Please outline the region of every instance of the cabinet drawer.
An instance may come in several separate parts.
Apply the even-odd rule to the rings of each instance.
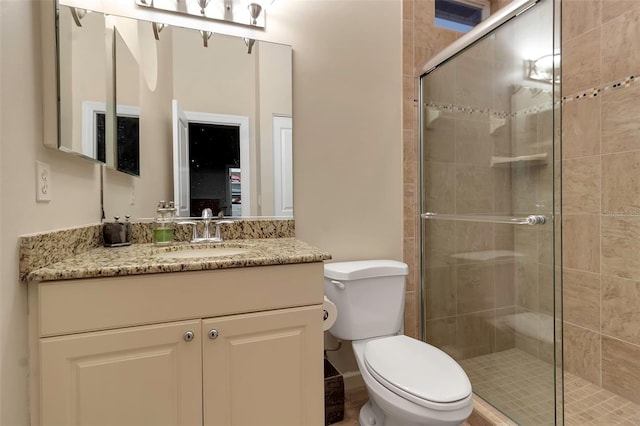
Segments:
[[[106,278],[44,282],[38,284],[39,336],[43,337],[137,325],[269,310],[274,309],[321,304],[323,300],[323,262],[297,264],[223,269],[204,271],[153,274]]]

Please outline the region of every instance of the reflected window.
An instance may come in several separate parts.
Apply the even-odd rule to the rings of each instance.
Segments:
[[[436,0],[435,5],[435,24],[440,27],[460,32],[467,32],[489,15],[490,5],[488,0]]]
[[[116,169],[125,173],[136,176],[140,176],[139,151],[139,116],[132,116],[118,115],[117,120],[117,137],[116,160]],[[106,150],[105,113],[99,112],[95,114],[96,131],[95,135],[96,147],[96,158],[102,162],[106,162]]]

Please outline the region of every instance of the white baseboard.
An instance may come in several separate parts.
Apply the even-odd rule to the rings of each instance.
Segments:
[[[363,387],[365,385],[361,375],[359,371],[348,371],[342,374],[343,378],[345,391],[347,390],[354,389],[359,387]]]

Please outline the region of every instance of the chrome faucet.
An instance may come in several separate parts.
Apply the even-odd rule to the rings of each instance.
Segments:
[[[230,220],[220,220],[215,222],[216,227],[214,236],[211,240],[214,242],[222,242],[223,240],[222,236],[221,235],[220,225],[223,224],[230,224],[234,222]]]
[[[209,208],[205,208],[202,212],[202,219],[204,223],[204,228],[202,240],[207,241],[211,239],[210,234],[209,225],[213,216],[212,210]]]
[[[214,216],[210,208],[205,208],[202,212],[201,219],[203,222],[204,227],[202,237],[197,236],[197,221],[183,221],[178,223],[183,224],[189,224],[193,226],[191,243],[212,242],[224,242],[221,233],[220,225],[233,223],[233,220],[222,220],[213,221]],[[214,235],[212,238],[210,231],[210,225],[212,221],[214,222],[216,226]],[[218,214],[218,218],[222,219],[224,215],[222,211]]]

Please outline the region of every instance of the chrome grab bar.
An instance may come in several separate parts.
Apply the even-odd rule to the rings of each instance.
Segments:
[[[502,224],[525,225],[539,225],[547,223],[547,218],[543,215],[531,215],[524,217],[495,216],[475,215],[464,215],[444,214],[440,214],[429,212],[420,214],[421,219],[438,220],[463,221],[472,222],[495,223]]]

